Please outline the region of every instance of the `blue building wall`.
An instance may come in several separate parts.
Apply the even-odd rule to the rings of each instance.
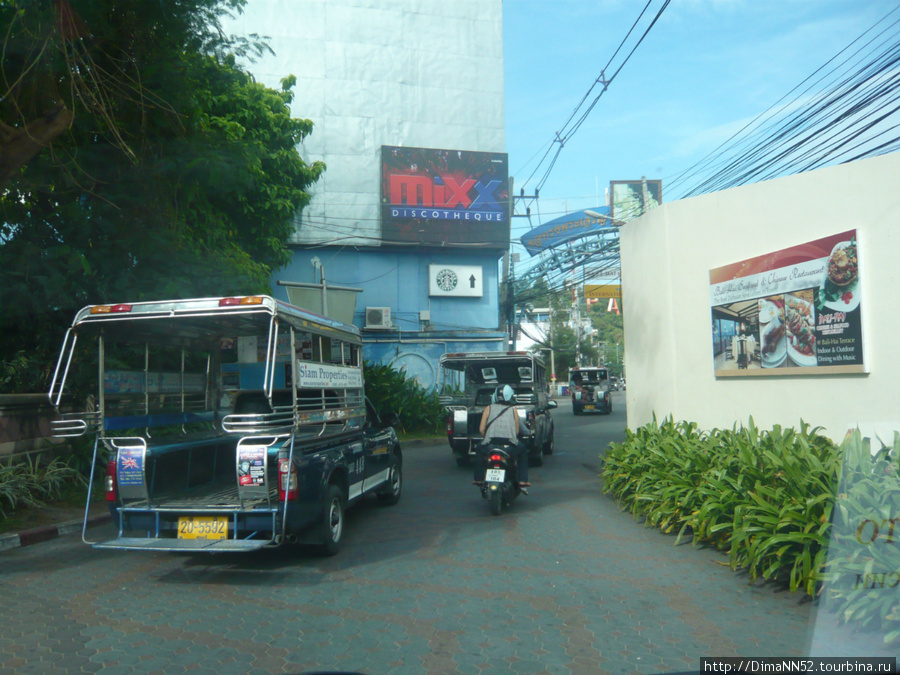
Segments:
[[[419,330],[419,311],[430,310],[433,329],[497,330],[500,324],[499,309],[499,276],[498,255],[496,251],[474,252],[457,250],[392,250],[360,250],[350,247],[341,249],[323,248],[296,250],[292,262],[273,276],[273,291],[278,299],[287,300],[286,289],[276,285],[278,281],[318,283],[311,260],[318,257],[324,267],[327,283],[362,288],[358,298],[354,323],[363,329],[365,306],[386,306],[391,308],[393,321],[402,330]],[[445,297],[429,298],[429,264],[477,265],[483,268],[483,296],[479,298]]]
[[[318,283],[317,273],[311,261],[317,257],[324,268],[327,284],[363,288],[358,295],[353,323],[363,330],[365,360],[403,369],[429,390],[439,384],[438,362],[441,354],[448,352],[507,350],[507,335],[500,326],[499,305],[499,252],[494,250],[386,249],[361,250],[354,247],[332,248],[297,248],[291,263],[273,276],[273,293],[277,298],[288,301],[286,288],[276,285],[278,281]],[[429,297],[429,268],[431,264],[479,265],[483,271],[483,296],[479,298],[451,297]],[[394,330],[365,330],[365,307],[390,307]],[[421,311],[430,311],[430,322],[419,321]]]

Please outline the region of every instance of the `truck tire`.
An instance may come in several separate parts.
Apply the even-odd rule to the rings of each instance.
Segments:
[[[542,451],[544,455],[552,455],[554,450],[554,429],[555,428],[551,427],[549,435],[545,442],[543,446]]]
[[[341,545],[345,520],[345,501],[343,491],[336,484],[330,484],[326,492],[326,498],[321,521],[319,526],[321,541],[321,553],[326,556],[332,556],[338,553]]]
[[[402,485],[402,463],[397,455],[393,454],[391,458],[388,479],[388,484],[384,492],[377,495],[379,501],[385,505],[394,505],[398,503],[401,497]]]

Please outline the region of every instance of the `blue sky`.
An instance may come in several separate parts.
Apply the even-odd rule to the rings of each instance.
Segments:
[[[673,0],[585,121],[563,149],[540,194],[539,216],[533,211],[532,226],[581,208],[602,204],[610,180],[663,178],[664,202],[667,196],[665,181],[687,169],[780,98],[898,5],[892,0]],[[537,161],[614,53],[646,3],[642,0],[503,0],[506,144],[517,193]],[[610,70],[617,68],[664,1],[655,0]],[[512,237],[517,239],[529,229],[526,219],[514,219]],[[524,188],[531,195],[542,170]]]

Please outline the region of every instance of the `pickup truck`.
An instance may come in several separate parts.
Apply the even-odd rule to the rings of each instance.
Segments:
[[[588,366],[571,368],[569,372],[569,387],[571,395],[573,414],[577,415],[587,412],[601,412],[609,415],[612,411],[612,404],[610,378],[606,368]]]
[[[440,357],[441,381],[440,401],[447,410],[447,437],[458,466],[466,466],[474,454],[474,449],[483,439],[478,427],[484,408],[491,403],[491,397],[499,386],[509,384],[515,392],[516,409],[530,432],[523,440],[528,450],[530,465],[542,466],[544,455],[552,454],[554,447],[554,424],[549,411],[559,406],[549,397],[545,363],[539,356],[526,351],[447,353]]]
[[[66,335],[48,396],[59,413],[52,426],[55,437],[93,436],[94,467],[105,467],[105,495],[119,535],[107,541],[84,541],[97,548],[208,553],[258,550],[294,542],[317,543],[325,554],[336,554],[343,538],[345,508],[372,495],[387,505],[399,501],[402,483],[402,454],[390,413],[381,417],[364,396],[360,330],[266,296],[243,296],[89,306],[79,311]],[[81,412],[67,412],[66,382],[81,364],[93,375],[95,391]]]

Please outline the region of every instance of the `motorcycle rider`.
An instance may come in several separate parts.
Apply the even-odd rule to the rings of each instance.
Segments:
[[[492,438],[503,438],[516,441],[514,445],[517,465],[517,472],[520,488],[529,487],[528,476],[528,463],[527,450],[523,442],[517,440],[520,435],[526,434],[527,430],[514,405],[514,391],[510,385],[503,385],[494,392],[491,404],[485,407],[479,426],[479,430],[483,437],[483,443],[476,448],[480,457],[475,470],[475,483],[480,484],[484,482],[485,466],[484,455],[489,449]]]

